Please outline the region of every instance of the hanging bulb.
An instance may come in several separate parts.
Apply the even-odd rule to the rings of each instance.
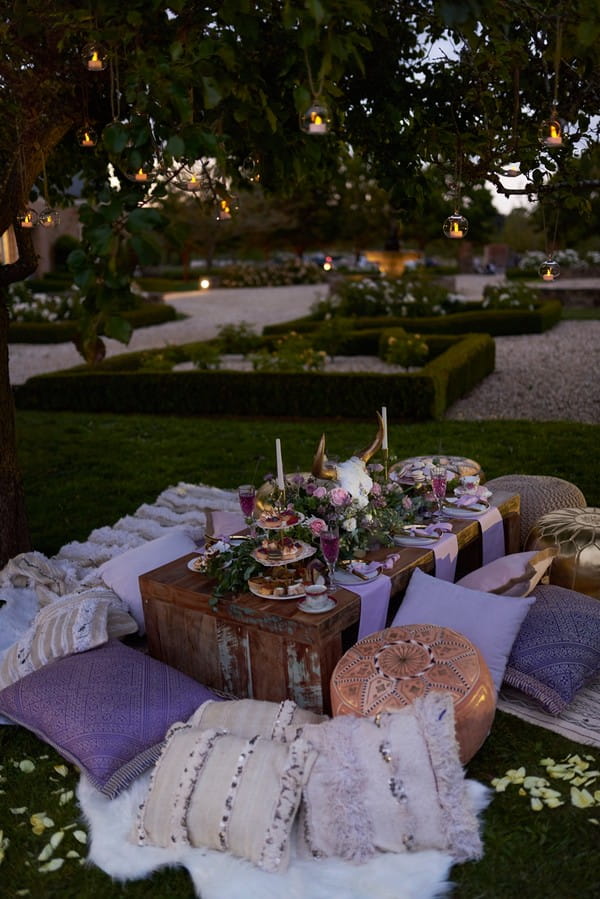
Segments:
[[[36,211],[31,208],[27,208],[17,215],[17,222],[20,227],[26,229],[31,229],[37,225],[39,220]]]
[[[39,214],[39,218],[38,220],[40,225],[45,228],[52,228],[57,227],[60,223],[60,215],[57,210],[47,206]]]
[[[448,217],[443,224],[443,232],[446,237],[452,239],[461,239],[465,237],[468,231],[469,225],[468,220],[456,210],[454,214]]]
[[[88,71],[93,72],[98,72],[102,71],[106,68],[107,60],[107,54],[103,47],[98,44],[92,43],[85,46],[82,51],[82,58],[83,64]]]
[[[546,282],[550,282],[555,280],[560,277],[560,266],[550,255],[540,266],[538,270],[540,277]]]
[[[96,146],[98,142],[98,135],[92,127],[86,124],[77,131],[77,139],[79,146],[87,148],[92,148]]]
[[[328,133],[331,122],[330,116],[327,107],[319,101],[314,103],[309,107],[301,118],[300,128],[306,133],[312,135],[322,135]]]

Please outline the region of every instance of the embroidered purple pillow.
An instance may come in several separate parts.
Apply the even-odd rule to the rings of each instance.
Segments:
[[[550,714],[558,716],[575,697],[576,693],[600,671],[600,600],[556,585],[538,585],[535,590],[536,602],[529,610],[513,645],[504,675],[504,683],[523,692],[538,702]]]
[[[16,723],[32,731],[85,773],[97,789],[110,798],[114,798],[140,774],[156,763],[167,731],[175,721],[186,720],[204,701],[222,699],[208,688],[166,664],[117,641],[111,641],[103,646],[58,660],[26,676],[0,692],[0,712]]]

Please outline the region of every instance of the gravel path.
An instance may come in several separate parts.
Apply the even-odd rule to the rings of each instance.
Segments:
[[[564,321],[545,334],[496,338],[496,370],[467,396],[455,403],[446,414],[446,419],[463,420],[512,419],[573,421],[600,424],[600,321]],[[246,321],[260,329],[263,325],[295,318],[308,313],[318,294],[326,293],[326,286],[319,286],[258,289],[217,290],[187,295],[169,294],[164,298],[189,318],[136,331],[128,348],[115,341],[107,341],[108,355],[214,337],[221,325]],[[35,374],[63,369],[81,363],[81,358],[71,344],[49,345],[24,345],[12,344],[9,357],[11,383],[17,385]],[[396,370],[379,361],[364,357],[337,359],[331,370]]]

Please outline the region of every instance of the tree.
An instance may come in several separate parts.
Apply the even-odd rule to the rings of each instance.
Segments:
[[[7,287],[35,269],[30,233],[18,226],[18,217],[31,197],[43,196],[52,207],[68,202],[74,177],[82,184],[82,244],[70,257],[70,266],[83,298],[79,347],[90,364],[103,356],[102,332],[127,341],[129,332],[118,310],[130,300],[130,279],[136,265],[155,262],[161,252],[157,235],[168,223],[156,205],[183,164],[210,159],[219,170],[208,186],[216,203],[225,200],[238,181],[240,164],[251,153],[261,156],[263,190],[292,195],[305,188],[327,187],[336,173],[341,152],[351,150],[383,188],[391,191],[394,208],[415,208],[426,199],[426,173],[432,166],[467,186],[491,179],[501,188],[498,168],[517,154],[529,174],[531,191],[551,190],[547,171],[575,183],[567,165],[568,148],[540,153],[536,128],[558,94],[560,113],[588,142],[598,140],[593,118],[600,106],[600,73],[595,60],[600,27],[595,0],[565,0],[554,3],[550,19],[541,0],[456,1],[441,0],[216,0],[199,4],[190,0],[130,0],[125,7],[116,0],[0,0],[0,234],[15,227],[19,258],[0,269],[0,563],[27,546],[23,498],[14,445],[14,416],[8,374],[7,333]],[[316,97],[326,102],[334,112],[335,133],[312,138],[299,130],[298,117]],[[77,129],[88,123],[102,136],[97,147],[81,148],[74,137]],[[81,64],[85,45],[97,45],[91,72]],[[107,66],[102,70],[102,48],[106,48]]]

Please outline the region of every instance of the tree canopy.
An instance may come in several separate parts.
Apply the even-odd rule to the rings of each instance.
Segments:
[[[14,227],[19,257],[0,267],[0,446],[6,449],[0,467],[0,518],[20,536],[8,542],[0,533],[0,562],[24,540],[22,521],[14,512],[19,493],[8,373],[6,287],[36,269],[30,231],[19,226],[18,217],[34,197],[42,197],[51,208],[73,202],[74,184],[81,197],[82,242],[69,261],[84,302],[80,348],[90,363],[103,356],[98,330],[126,341],[129,331],[116,312],[127,297],[134,266],[157,259],[156,233],[168,223],[153,201],[166,193],[182,166],[209,164],[213,173],[205,190],[214,203],[228,202],[231,193],[244,186],[244,159],[259,159],[262,189],[297,195],[305,185],[314,190],[333,181],[341,157],[351,152],[366,173],[390,193],[392,207],[410,214],[427,200],[432,169],[450,183],[457,206],[464,190],[490,180],[501,190],[512,190],[500,173],[507,163],[519,160],[532,197],[576,196],[580,169],[573,157],[597,143],[600,75],[595,56],[600,27],[596,0],[475,0],[220,0],[200,3],[187,0],[15,0],[0,0],[0,234]],[[299,128],[299,118],[316,99],[330,109],[333,126],[329,134],[308,135]],[[562,146],[540,147],[539,123],[555,116],[571,131]],[[99,135],[97,146],[80,147],[76,132],[84,126]],[[84,65],[87,50],[95,52],[91,67]]]

